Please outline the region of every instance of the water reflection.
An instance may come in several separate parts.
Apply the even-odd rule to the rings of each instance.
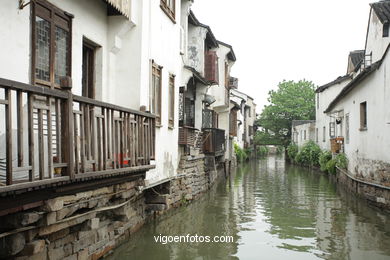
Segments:
[[[364,201],[336,186],[325,175],[302,168],[285,165],[283,158],[269,157],[269,158],[243,165],[225,181],[216,186],[203,198],[185,207],[174,211],[155,222],[148,225],[132,237],[130,241],[116,251],[110,259],[364,259],[368,257],[372,260],[377,259],[390,259],[390,214],[370,206]],[[229,235],[234,237],[234,243],[172,243],[165,245],[154,242],[153,236],[160,235],[180,235],[193,234],[214,236],[215,235]]]

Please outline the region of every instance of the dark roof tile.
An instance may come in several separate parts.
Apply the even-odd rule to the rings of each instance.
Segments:
[[[375,12],[382,24],[390,22],[390,0],[383,0],[378,2],[372,3],[370,5]]]

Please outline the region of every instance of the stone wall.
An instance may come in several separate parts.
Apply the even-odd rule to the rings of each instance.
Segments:
[[[211,186],[217,182],[218,178],[226,175],[225,169],[229,170],[229,162],[218,162],[212,157],[207,158],[203,155],[183,157],[179,166],[178,175],[173,179],[153,188],[143,189],[144,182],[142,178],[129,182],[122,183],[65,196],[60,196],[44,201],[43,205],[29,210],[22,210],[21,212],[0,217],[0,258],[21,260],[28,259],[58,259],[67,260],[98,259],[105,255],[123,242],[146,222],[149,217],[166,212],[170,208],[178,207],[190,201],[197,199],[203,194],[208,191]]]
[[[388,187],[356,179],[349,177],[349,174],[343,170],[338,170],[336,176],[334,177],[337,182],[345,186],[347,190],[355,193],[373,203],[377,206],[385,208],[390,208],[390,187]]]
[[[1,217],[0,222],[1,234],[8,232],[8,235],[1,235],[0,242],[0,258],[13,259],[51,259],[73,260],[80,259],[97,259],[104,255],[111,250],[143,224],[146,218],[144,196],[140,188],[143,184],[143,179],[83,192],[68,196],[59,197],[45,201],[43,206],[27,211]]]

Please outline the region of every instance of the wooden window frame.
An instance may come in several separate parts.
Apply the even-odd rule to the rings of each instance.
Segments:
[[[168,104],[168,127],[170,128],[174,128],[174,123],[175,115],[174,117],[175,109],[175,75],[171,74],[169,75],[168,90],[168,97],[169,95]]]
[[[88,86],[85,86],[83,81],[82,84],[82,96],[90,98],[95,99],[96,95],[96,84],[95,80],[96,64],[96,51],[99,46],[95,44],[94,44],[89,40],[85,38],[83,40],[83,47],[82,45],[83,50],[82,55],[83,55],[82,59],[82,65],[84,61],[84,48],[88,48],[91,52],[91,56],[88,57],[89,61],[89,64],[92,63],[93,67],[88,67],[88,73],[93,76],[92,77],[92,82],[88,82]],[[87,95],[89,94],[85,92],[88,90],[83,87],[85,87],[92,88],[91,95]],[[82,73],[82,81],[83,79],[84,67]]]
[[[335,138],[336,136],[336,123],[334,122],[330,122],[329,125],[329,137],[331,138]]]
[[[162,69],[163,67],[158,65],[153,61],[152,60],[152,64],[151,85],[151,91],[152,91],[151,95],[154,95],[154,103],[150,105],[152,107],[151,111],[155,114],[156,118],[156,126],[161,127],[161,117],[162,111],[161,113],[162,104],[161,106],[162,100]],[[155,82],[154,78],[158,78],[159,84],[158,94],[156,90],[154,82]],[[156,111],[160,111],[157,114]]]
[[[160,6],[161,8],[164,12],[171,20],[174,23],[176,23],[175,19],[176,5],[176,0],[160,0]],[[173,8],[168,5],[168,1],[172,1],[173,5]]]
[[[32,13],[31,25],[32,39],[32,47],[31,72],[32,84],[37,85],[41,85],[46,86],[52,88],[60,88],[60,86],[55,83],[55,44],[56,46],[55,37],[55,27],[57,26],[62,29],[69,33],[68,42],[67,66],[68,68],[67,76],[71,77],[72,66],[71,56],[72,58],[72,20],[74,16],[62,10],[50,3],[44,0],[34,0],[31,5]],[[36,78],[36,17],[40,17],[50,23],[50,46],[49,63],[50,81],[41,80]],[[49,10],[49,14],[43,12],[43,8]]]
[[[345,143],[348,144],[349,144],[350,136],[350,115],[348,112],[345,116]]]
[[[368,126],[367,117],[367,102],[365,101],[360,103],[360,131],[364,131],[367,130],[367,124]]]

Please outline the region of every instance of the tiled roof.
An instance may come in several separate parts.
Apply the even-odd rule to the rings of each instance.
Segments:
[[[207,25],[200,23],[198,19],[196,17],[192,10],[190,10],[189,18],[189,23],[193,24],[193,25],[202,27],[206,29],[207,29],[208,33],[207,32],[206,40],[208,40],[212,45],[212,47],[218,47],[218,43],[210,27]]]
[[[349,56],[350,56],[351,61],[354,67],[357,68],[362,62],[364,60],[365,52],[364,50],[356,50],[351,52],[350,52]]]
[[[369,66],[368,66],[360,73],[349,83],[348,83],[336,97],[329,105],[327,109],[323,113],[327,113],[331,111],[338,103],[341,100],[367,77],[377,70],[381,66],[383,61],[387,55],[387,52],[388,54],[390,48],[390,44],[389,44],[386,49],[381,59],[378,61]]]
[[[347,79],[353,78],[352,77],[352,76],[348,74],[347,75],[341,76],[334,80],[324,85],[319,87],[320,88],[317,88],[315,92],[317,93],[321,93],[322,92],[328,88],[336,84],[338,84],[346,80]]]
[[[236,61],[236,57],[232,46],[228,44],[221,41],[218,41],[217,40],[218,44],[226,46],[228,48],[230,48],[230,51],[228,55],[228,58],[233,61]]]
[[[383,0],[378,2],[372,3],[370,5],[375,12],[382,24],[390,22],[390,0]]]

